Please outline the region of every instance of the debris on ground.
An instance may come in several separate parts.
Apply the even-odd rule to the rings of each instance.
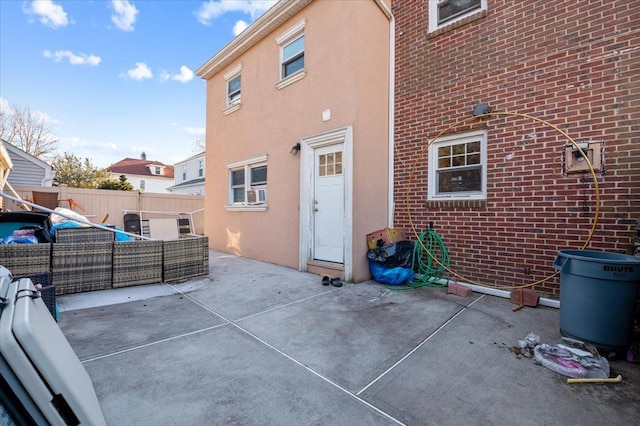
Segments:
[[[581,378],[604,379],[608,378],[610,373],[610,366],[608,360],[599,354],[597,349],[593,345],[574,339],[563,337],[562,343],[554,344],[540,343],[540,337],[531,332],[525,339],[518,340],[517,345],[508,349],[518,357],[532,358],[541,365],[560,374],[573,378]]]

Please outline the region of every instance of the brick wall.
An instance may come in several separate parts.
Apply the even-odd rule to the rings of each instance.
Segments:
[[[587,141],[603,143],[605,171],[596,175],[600,193],[599,216],[588,249],[625,253],[632,243],[640,203],[640,2],[628,0],[608,1],[581,0],[567,1],[488,1],[488,10],[434,33],[428,33],[428,1],[393,0],[393,11],[396,22],[395,146],[395,226],[410,235],[425,230],[431,220],[444,239],[451,256],[452,269],[469,280],[494,285],[519,285],[544,279],[554,272],[552,265],[559,249],[580,248],[587,242],[597,210],[595,186],[591,173],[564,174],[563,149],[569,142],[559,130],[578,142]],[[430,140],[454,123],[470,117],[477,102],[488,103],[494,111],[526,114],[548,122],[552,126],[514,115],[499,115],[464,121],[448,133],[482,128],[487,130],[487,201],[461,202],[427,202],[427,146]],[[557,277],[534,287],[546,296],[558,297]]]

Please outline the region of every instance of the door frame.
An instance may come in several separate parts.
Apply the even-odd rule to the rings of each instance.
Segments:
[[[314,243],[312,201],[314,192],[314,160],[316,148],[342,143],[343,147],[344,206],[344,217],[342,225],[343,234],[344,260],[343,266],[346,281],[351,281],[353,277],[353,261],[352,257],[353,249],[353,204],[353,133],[352,126],[347,126],[307,137],[301,139],[300,162],[300,216],[299,271],[307,271],[307,262],[311,259]]]

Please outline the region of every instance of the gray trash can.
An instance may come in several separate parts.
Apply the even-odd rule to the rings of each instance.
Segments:
[[[632,332],[635,306],[640,278],[640,258],[621,254],[581,250],[560,250],[552,266],[560,272],[560,330],[562,335],[578,339],[593,344],[601,351],[616,352],[629,346]]]

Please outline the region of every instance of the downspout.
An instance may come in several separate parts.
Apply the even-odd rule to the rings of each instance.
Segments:
[[[389,172],[388,179],[388,228],[394,228],[394,209],[395,205],[394,196],[394,150],[395,106],[395,22],[391,11],[387,6],[384,0],[374,0],[385,15],[389,21],[389,100],[388,98],[389,105],[388,120],[389,124],[388,135],[388,155],[389,161],[388,168]]]

